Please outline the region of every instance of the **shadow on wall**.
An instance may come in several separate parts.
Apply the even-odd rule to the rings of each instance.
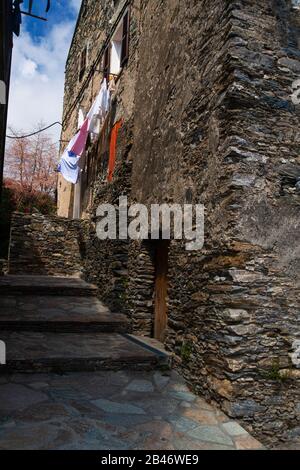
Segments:
[[[65,276],[81,277],[83,270],[83,265],[85,253],[84,240],[81,234],[81,222],[52,216],[46,216],[39,214],[28,215],[20,213],[13,213],[11,225],[11,232],[9,254],[9,274],[23,274]]]

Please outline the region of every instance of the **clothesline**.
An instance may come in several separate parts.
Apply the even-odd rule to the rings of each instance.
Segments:
[[[78,132],[73,136],[62,155],[60,161],[58,168],[65,180],[76,185],[79,175],[79,168],[78,163],[85,149],[88,135],[100,135],[101,127],[109,110],[110,102],[110,90],[108,86],[106,78],[104,78],[98,95],[95,100]]]

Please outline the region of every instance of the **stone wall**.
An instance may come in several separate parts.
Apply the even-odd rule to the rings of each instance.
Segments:
[[[294,341],[299,338],[299,197],[295,185],[299,175],[300,109],[291,102],[292,84],[299,76],[299,19],[287,1],[190,2],[188,10],[183,2],[162,2],[149,0],[143,12],[140,44],[139,79],[137,83],[133,155],[132,198],[144,203],[171,202],[201,202],[206,206],[205,245],[200,253],[187,253],[181,243],[171,242],[169,258],[169,320],[166,346],[175,353],[178,366],[198,391],[217,401],[228,414],[243,421],[259,436],[272,440],[275,432],[280,436],[299,430],[299,369],[290,361]],[[133,268],[130,278],[137,274]],[[284,178],[291,173],[295,178]]]
[[[101,135],[98,142],[89,142],[86,153],[93,158],[93,167],[89,169],[93,176],[89,183],[88,196],[83,198],[83,216],[89,219],[93,222],[85,227],[86,250],[85,271],[86,279],[96,283],[100,288],[102,298],[113,311],[122,311],[130,315],[128,288],[129,284],[128,275],[129,244],[125,242],[111,241],[99,241],[96,235],[95,226],[97,220],[96,211],[99,204],[106,203],[118,204],[118,197],[125,194],[130,198],[131,187],[132,151],[134,120],[134,99],[138,62],[139,19],[141,7],[141,0],[135,0],[131,5],[130,38],[129,58],[116,84],[116,89],[111,98],[112,103],[105,131]],[[118,2],[116,8],[113,1],[84,0],[67,61],[64,104],[64,124],[62,139],[67,141],[76,131],[79,104],[87,110],[98,92],[103,75],[102,70],[102,61],[94,68],[97,57],[108,40],[124,7],[130,3],[123,0]],[[118,136],[116,166],[112,183],[107,183],[107,175],[109,136],[114,123],[122,118],[123,124]],[[59,197],[58,214],[67,217],[72,217],[72,208],[73,188],[60,177],[58,188]],[[88,67],[85,76],[81,82],[78,81],[78,57],[85,42],[89,45]],[[90,72],[92,77],[85,82]]]
[[[189,253],[182,242],[171,241],[169,252],[168,328],[165,345],[174,355],[175,363],[198,392],[214,400],[231,416],[239,419],[260,438],[270,441],[300,431],[299,368],[290,360],[294,341],[299,338],[299,195],[296,184],[299,177],[300,123],[300,108],[291,102],[292,85],[300,75],[299,29],[300,21],[299,13],[288,0],[194,0],[189,2],[149,0],[132,2],[131,49],[128,65],[121,75],[114,98],[114,110],[110,125],[117,116],[125,119],[118,141],[117,164],[113,182],[108,184],[105,179],[107,154],[96,145],[94,150],[100,163],[92,185],[93,201],[88,210],[92,223],[85,235],[87,241],[85,275],[99,285],[102,297],[114,309],[128,314],[136,333],[153,335],[154,247],[149,241],[138,242],[98,241],[95,230],[97,206],[103,201],[117,204],[119,195],[127,195],[130,200],[147,204],[167,202],[204,204],[206,208],[205,245],[202,251]],[[94,19],[87,14],[77,29],[67,68],[65,110],[73,99],[72,88],[74,73],[71,65],[74,46],[80,37],[80,28],[87,32]],[[91,97],[91,90],[86,88],[86,97]],[[70,121],[70,129],[75,121],[75,114]]]
[[[84,241],[82,237],[81,222],[61,218],[53,216],[46,216],[39,214],[27,215],[20,213],[13,213],[11,224],[10,251],[9,252],[9,274],[24,274],[43,275],[66,276],[73,276],[77,277],[81,276],[83,269],[83,260],[85,256],[85,252]]]
[[[120,14],[130,2],[121,0],[115,5],[115,1],[99,0],[83,0],[78,20],[66,65],[66,78],[65,83],[62,140],[61,151],[65,148],[70,139],[77,132],[79,107],[88,112],[99,91],[103,77],[103,57],[104,49],[120,18]],[[140,12],[140,0],[135,0],[131,8],[131,22],[129,60],[116,85],[116,90],[112,98],[114,105],[114,110],[111,114],[111,126],[122,117],[124,122],[131,119],[133,111],[135,77],[137,68],[137,56],[138,20]],[[73,217],[74,185],[67,182],[59,174],[58,189],[58,216]],[[87,64],[84,76],[79,81],[79,73],[80,55],[84,46],[87,46]],[[97,159],[100,163],[105,151],[96,145]],[[105,179],[107,167],[102,168],[100,179]],[[82,211],[83,213],[92,208],[83,203]]]

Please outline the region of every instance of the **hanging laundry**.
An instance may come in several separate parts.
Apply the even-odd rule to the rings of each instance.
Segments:
[[[88,128],[89,132],[99,135],[100,131],[100,127],[109,109],[110,99],[110,93],[107,87],[107,82],[105,78],[104,79],[101,86],[100,91],[91,108],[86,117],[89,119],[89,126]]]
[[[108,175],[107,179],[111,182],[113,178],[113,173],[114,171],[116,158],[117,140],[119,130],[122,124],[122,120],[119,120],[114,126],[111,132],[110,145],[109,158],[108,171]]]
[[[111,80],[110,80],[108,89],[110,93],[111,93],[115,92],[116,88],[116,84],[115,79],[113,76]]]
[[[89,121],[88,117],[87,117],[81,127],[79,133],[78,131],[77,137],[74,143],[71,148],[71,152],[78,156],[81,156],[85,148],[88,135],[89,131],[88,132],[89,126]]]
[[[73,153],[71,149],[79,135],[79,131],[71,140],[69,143],[62,156],[57,170],[61,173],[65,180],[71,183],[76,184],[78,180],[79,175],[79,171],[78,162],[80,159],[80,157]]]
[[[76,184],[79,176],[79,170],[78,163],[85,149],[88,135],[100,134],[101,125],[102,125],[109,110],[110,102],[110,91],[108,90],[106,78],[104,79],[101,86],[100,91],[85,119],[80,129],[77,133],[71,140],[62,156],[60,161],[59,170],[64,178],[69,182]]]

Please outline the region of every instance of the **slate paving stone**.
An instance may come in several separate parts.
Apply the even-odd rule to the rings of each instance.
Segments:
[[[44,402],[39,404],[28,407],[27,409],[21,412],[17,413],[14,417],[16,419],[25,422],[38,422],[49,421],[53,419],[57,419],[56,417],[60,416],[60,419],[71,416],[69,414],[76,414],[76,410],[72,410],[64,404],[55,402]]]
[[[49,384],[45,382],[35,382],[37,383],[32,383],[31,385],[30,383],[27,385],[34,389],[39,390],[43,390],[41,389],[45,388],[49,386]]]
[[[109,401],[110,400],[99,399],[91,402],[104,411],[107,411],[108,413],[127,414],[145,414],[144,410],[136,406],[129,403],[120,403]]]
[[[51,377],[49,374],[45,374],[39,373],[38,375],[34,373],[30,374],[15,373],[13,374],[8,375],[5,377],[8,377],[10,382],[13,383],[28,384],[26,385],[31,384],[31,385],[38,382],[45,382],[49,383],[56,377],[62,377],[56,374],[51,374]]]
[[[172,396],[181,400],[188,401],[186,402],[191,402],[195,401],[196,397],[195,395],[187,391],[173,391],[169,394]]]
[[[199,408],[213,412],[220,413],[222,412],[215,407],[214,407],[201,397],[197,396],[194,402],[194,405],[198,408]]]
[[[152,383],[152,382],[144,380],[135,380],[133,381],[127,385],[126,390],[140,392],[152,392],[154,391],[154,387]]]
[[[183,401],[181,401],[179,406],[182,408],[192,408],[192,407],[191,403]]]
[[[10,421],[6,422],[2,424],[1,423],[1,428],[5,429],[12,428],[16,426],[16,422],[14,421]]]
[[[217,426],[199,426],[192,430],[187,433],[189,437],[206,442],[211,442],[217,444],[225,445],[229,446],[233,446],[233,440],[227,435]]]
[[[169,388],[175,392],[185,392],[189,393],[189,389],[186,384],[178,383],[171,383],[169,387]]]
[[[238,451],[239,450],[252,450],[258,448],[259,444],[259,442],[255,439],[249,435],[244,435],[246,436],[240,436],[235,438],[235,445]]]
[[[211,450],[235,450],[235,446],[226,446],[219,444],[210,443],[201,441],[190,440],[184,436],[179,436],[181,437],[174,438],[173,443],[175,451],[176,450]]]
[[[185,417],[193,420],[197,422],[201,422],[202,424],[213,425],[218,424],[219,422],[216,416],[215,412],[195,407],[196,408],[187,408],[183,413]]]
[[[15,368],[13,374],[0,375],[0,449],[20,450],[33,449],[115,450],[142,449],[156,450],[245,449],[262,448],[260,444],[238,425],[212,405],[191,392],[183,377],[173,370],[157,370],[158,365],[167,365],[166,359],[130,340],[126,335],[112,333],[116,330],[123,334],[123,326],[127,327],[126,317],[111,313],[96,297],[97,288],[79,279],[24,276],[4,276],[0,281],[1,300],[0,307],[0,327],[6,328],[2,339],[6,340],[8,347],[8,359]],[[108,360],[113,369],[121,363],[127,365],[126,370],[101,370],[101,364]],[[95,321],[102,324],[103,331],[97,334],[92,328]],[[77,361],[84,372],[73,372],[73,359]],[[75,330],[63,332],[64,325],[71,322]],[[87,372],[91,359],[98,372]],[[18,324],[19,331],[11,327],[11,320]],[[145,370],[132,370],[141,364]],[[53,372],[46,373],[48,362]],[[104,332],[107,326],[109,320],[109,334]],[[24,370],[37,373],[23,374]],[[85,326],[84,333],[79,328]]]
[[[170,380],[170,376],[164,375],[162,373],[158,372],[156,372],[153,377],[155,384],[158,390],[160,390],[164,388],[168,384]]]
[[[91,398],[88,394],[80,392],[79,392],[73,388],[69,387],[65,387],[61,388],[57,387],[58,388],[50,388],[48,392],[51,399],[56,400],[61,400],[65,401],[75,399],[81,399],[85,400]]]
[[[98,448],[103,449],[101,448],[112,450],[128,450],[130,446],[130,442],[125,440],[119,439],[113,435],[110,431],[103,429],[95,429],[87,433],[86,438],[86,442],[90,442],[94,445],[98,445]]]
[[[177,416],[179,417],[171,417],[169,420],[170,422],[173,426],[176,431],[179,431],[184,433],[193,429],[194,429],[199,426],[199,422],[194,421],[185,417]]]
[[[167,377],[169,382],[161,380],[164,375],[156,371],[140,371],[112,372],[102,372],[55,374],[16,374],[5,376],[6,382],[0,385],[0,449],[119,450],[137,449],[154,450],[197,450],[262,449],[261,445],[240,426],[217,409],[200,398],[187,391],[181,378],[177,381],[178,375],[172,373]],[[189,401],[182,400],[183,395]],[[113,384],[111,391],[108,384]],[[159,391],[159,385],[164,387]]]
[[[47,400],[48,396],[43,393],[31,390],[25,386],[8,383],[0,386],[0,411],[9,412],[11,411],[23,409],[40,402]]]
[[[54,425],[50,423],[39,424],[21,425],[8,431],[8,429],[0,430],[0,445],[3,450],[25,450],[44,449],[48,449],[56,438],[58,437],[60,430]]]
[[[143,409],[149,413],[165,417],[171,414],[175,413],[179,405],[179,402],[171,396],[167,397],[161,397],[158,399],[153,399],[147,395],[143,401],[142,406],[143,404]]]
[[[231,422],[223,423],[221,427],[231,436],[235,437],[236,436],[248,435],[247,431],[243,428],[237,423],[233,421],[229,421]]]
[[[135,428],[137,424],[143,424],[148,422],[149,420],[149,416],[143,415],[123,414],[119,415],[113,414],[106,414],[102,419],[103,422],[120,427],[125,429],[133,427]]]

